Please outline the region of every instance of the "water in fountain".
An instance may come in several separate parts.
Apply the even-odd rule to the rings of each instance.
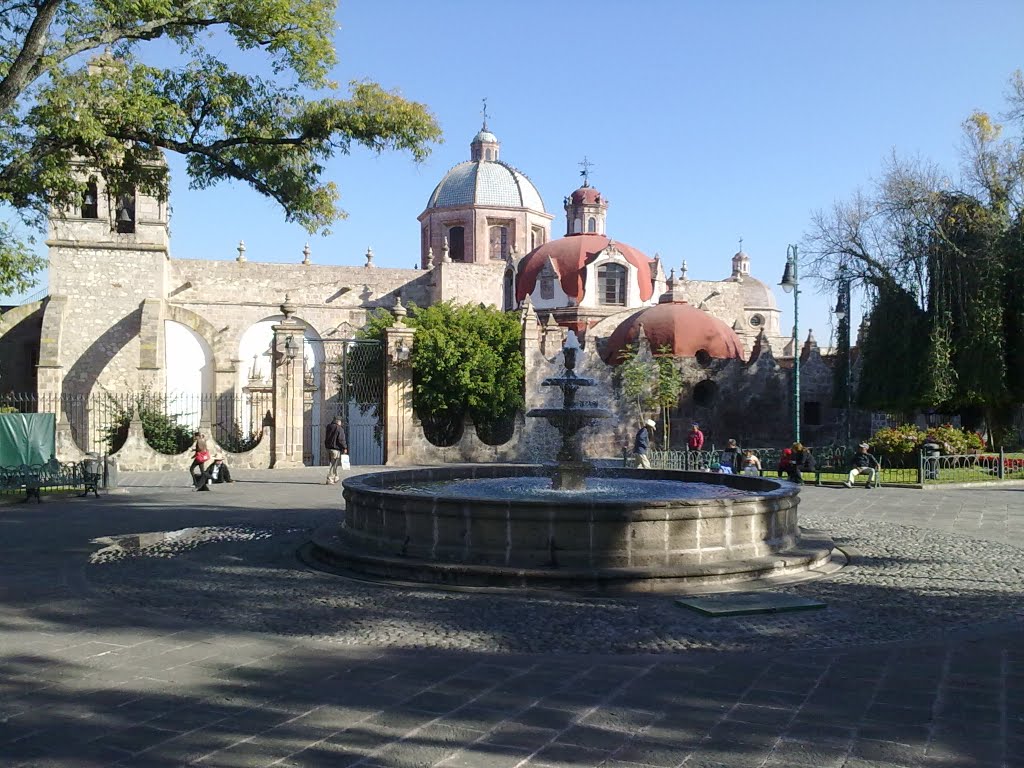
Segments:
[[[593,402],[576,402],[577,391],[581,388],[594,386],[594,379],[576,375],[575,368],[580,348],[577,336],[573,330],[569,330],[563,349],[563,355],[565,372],[561,375],[543,379],[542,386],[558,386],[562,391],[563,403],[561,408],[535,408],[526,413],[527,417],[543,417],[558,430],[561,436],[561,443],[552,475],[552,488],[559,490],[583,490],[586,486],[586,476],[593,468],[592,462],[585,461],[582,450],[582,429],[610,416],[610,412]]]
[[[591,465],[583,456],[580,431],[611,414],[595,403],[576,400],[579,390],[596,382],[575,372],[580,346],[571,330],[563,349],[564,372],[542,383],[562,389],[562,407],[533,408],[527,416],[545,418],[560,432],[561,442],[555,465],[471,464],[375,472],[344,479],[345,512],[341,526],[316,532],[313,545],[314,561],[380,578],[473,585],[594,590],[706,589],[710,585],[804,571],[829,560],[833,543],[826,537],[809,536],[797,526],[798,486],[766,478],[668,470],[605,469],[589,486],[584,482]]]

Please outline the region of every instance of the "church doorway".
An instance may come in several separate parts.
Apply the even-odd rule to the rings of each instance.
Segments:
[[[306,337],[305,344],[317,347],[312,355],[305,355],[306,367],[304,374],[307,404],[303,444],[306,464],[311,465],[327,464],[326,452],[321,450],[327,425],[332,421],[335,415],[340,415],[345,425],[350,457],[353,466],[383,464],[382,426],[384,383],[384,361],[382,344],[374,340],[358,339],[314,339]]]

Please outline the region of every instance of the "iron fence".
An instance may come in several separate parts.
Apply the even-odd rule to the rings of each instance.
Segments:
[[[272,391],[236,393],[183,393],[119,392],[84,394],[72,393],[55,394],[11,393],[0,395],[0,408],[10,412],[59,414],[66,420],[76,445],[83,451],[104,454],[113,452],[123,444],[131,418],[136,414],[141,418],[147,439],[154,448],[169,453],[181,452],[191,441],[191,433],[209,423],[213,438],[227,451],[238,452],[251,449],[257,443],[262,428],[272,414]]]

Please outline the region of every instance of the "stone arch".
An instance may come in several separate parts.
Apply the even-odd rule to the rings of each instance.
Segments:
[[[222,334],[207,320],[196,312],[177,305],[166,304],[163,319],[177,322],[189,328],[205,340],[211,349],[214,370],[227,370],[231,365],[232,353],[225,342]]]

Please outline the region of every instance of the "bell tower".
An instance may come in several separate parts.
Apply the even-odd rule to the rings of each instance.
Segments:
[[[583,234],[606,234],[606,219],[608,202],[599,191],[589,185],[589,170],[592,165],[586,158],[579,164],[583,169],[580,175],[584,178],[583,185],[563,200],[567,223],[566,235]]]

